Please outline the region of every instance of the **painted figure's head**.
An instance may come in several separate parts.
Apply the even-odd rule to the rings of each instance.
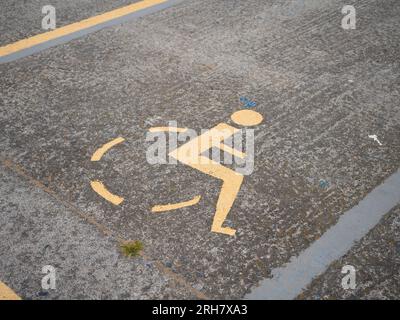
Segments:
[[[242,126],[254,126],[260,124],[263,120],[263,116],[259,113],[253,110],[241,110],[234,112],[231,116],[231,120],[235,123]]]

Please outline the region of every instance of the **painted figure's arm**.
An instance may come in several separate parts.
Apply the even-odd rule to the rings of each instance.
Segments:
[[[246,157],[246,154],[242,152],[228,146],[222,142],[221,141],[219,148],[220,146],[220,149],[226,152],[231,154],[236,157],[243,159]]]

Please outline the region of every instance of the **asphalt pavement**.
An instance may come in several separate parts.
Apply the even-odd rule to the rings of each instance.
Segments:
[[[18,59],[0,64],[0,280],[24,299],[241,299],[248,296],[266,280],[273,278],[273,270],[284,267],[318,240],[344,216],[398,171],[400,156],[400,67],[400,4],[398,0],[313,1],[240,1],[187,0],[175,2],[131,19],[47,48]],[[146,136],[151,127],[167,127],[172,120],[181,128],[191,128],[199,134],[221,123],[233,124],[231,114],[245,108],[242,96],[256,103],[250,109],[262,115],[263,122],[254,127],[254,171],[246,176],[223,225],[237,230],[234,236],[213,232],[211,228],[221,189],[221,181],[180,162],[173,164],[150,164],[145,156],[149,146]],[[291,292],[300,299],[400,299],[400,253],[399,212],[400,195],[395,189],[391,195],[392,203],[376,224],[364,228],[364,218],[356,223],[362,230],[362,239],[348,235],[352,246],[345,254],[332,261],[298,292]],[[2,4],[0,46],[40,34],[43,1],[7,2]],[[57,1],[52,2],[57,11],[57,29],[139,1]],[[129,259],[121,253],[120,242],[127,240],[140,240],[144,247],[141,256]],[[57,271],[57,289],[41,289],[43,265],[53,265]],[[343,289],[341,268],[352,264],[357,272],[357,289]],[[356,8],[356,29],[342,29],[342,6],[350,4]],[[198,204],[164,212],[152,212],[154,205],[183,202],[201,196]],[[118,205],[110,202],[93,189],[92,181],[101,181],[110,193],[124,200]],[[93,153],[115,138],[124,138],[97,161],[92,161]],[[364,215],[374,214],[375,206],[363,210]],[[261,298],[268,298],[270,292],[264,291]]]

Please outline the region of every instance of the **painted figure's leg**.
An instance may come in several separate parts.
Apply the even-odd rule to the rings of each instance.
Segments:
[[[240,189],[244,176],[207,158],[200,156],[199,157],[196,162],[185,163],[198,170],[214,177],[222,180],[223,182],[222,188],[217,202],[216,209],[211,230],[213,232],[221,233],[230,235],[234,235],[236,231],[231,228],[222,226],[233,204]],[[209,164],[201,164],[201,161],[205,162],[208,159]]]
[[[243,180],[243,176],[236,173],[232,171],[232,172],[228,177],[224,177],[223,183],[219,198],[217,204],[213,222],[211,230],[213,232],[221,233],[233,236],[237,230],[227,227],[222,227],[222,223],[223,224],[233,204],[240,189]]]

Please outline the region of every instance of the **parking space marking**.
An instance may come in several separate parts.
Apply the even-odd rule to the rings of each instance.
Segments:
[[[9,62],[32,54],[62,43],[64,43],[92,32],[97,31],[105,27],[113,25],[163,9],[183,1],[184,0],[144,0],[139,2],[120,8],[74,23],[40,34],[0,47],[0,63]]]
[[[373,190],[357,205],[343,214],[339,219],[337,223],[329,229],[317,240],[308,248],[292,259],[286,266],[272,270],[273,278],[263,280],[260,286],[253,289],[251,293],[245,296],[245,299],[281,300],[293,299],[297,297],[311,282],[316,277],[324,273],[330,264],[346,254],[351,247],[371,230],[379,222],[381,218],[400,202],[400,169],[392,175],[382,184]]]
[[[0,280],[0,300],[21,300],[21,299],[15,292],[2,282]]]

